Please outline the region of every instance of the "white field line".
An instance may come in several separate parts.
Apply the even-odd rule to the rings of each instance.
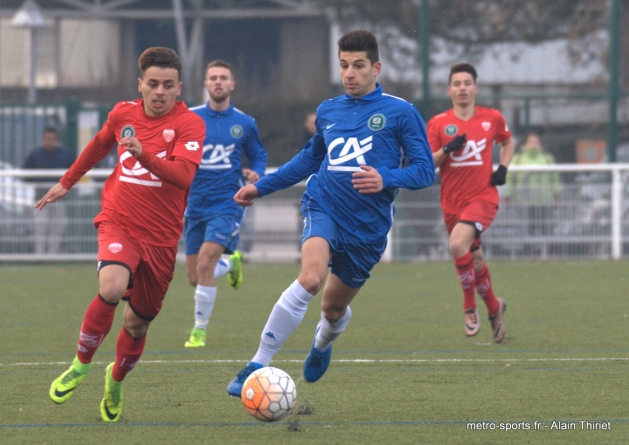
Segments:
[[[623,357],[574,358],[554,358],[515,358],[493,359],[454,358],[446,359],[393,359],[389,360],[381,359],[342,359],[332,360],[336,363],[395,363],[422,364],[439,363],[512,363],[519,362],[523,363],[530,362],[575,362],[598,361],[627,361],[629,358]],[[246,360],[141,360],[141,364],[146,364],[179,363],[183,364],[190,363],[246,363]],[[0,366],[36,366],[59,365],[68,365],[73,362],[32,362],[0,363]],[[275,360],[271,363],[303,363],[303,360]],[[107,364],[111,361],[99,362],[93,362],[93,364]]]

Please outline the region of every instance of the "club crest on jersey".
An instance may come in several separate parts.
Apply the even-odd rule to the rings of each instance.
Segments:
[[[166,141],[166,142],[170,142],[174,139],[175,135],[175,131],[172,129],[164,129],[163,132],[163,136]]]
[[[489,122],[482,122],[481,125],[484,130],[487,131],[490,129],[491,125],[491,123]]]
[[[445,134],[448,136],[452,136],[456,135],[458,131],[458,127],[455,125],[447,125],[445,128]]]
[[[386,119],[384,115],[380,113],[378,113],[371,116],[368,121],[368,126],[371,130],[375,131],[379,131],[385,127],[386,123]]]
[[[114,242],[109,245],[108,248],[109,251],[115,254],[119,252],[123,249],[123,247],[121,243]]]
[[[243,130],[242,126],[238,125],[233,125],[230,130],[230,134],[235,138],[239,138],[242,137],[244,131]]]
[[[136,133],[134,127],[130,125],[126,125],[122,128],[121,133],[121,138],[130,137],[134,137]]]

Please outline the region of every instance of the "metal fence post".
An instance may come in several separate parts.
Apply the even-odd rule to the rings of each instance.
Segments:
[[[613,166],[612,172],[611,197],[611,236],[612,258],[616,260],[620,259],[622,255],[622,233],[621,229],[622,223],[621,218],[622,220],[622,190],[621,171],[617,166]]]

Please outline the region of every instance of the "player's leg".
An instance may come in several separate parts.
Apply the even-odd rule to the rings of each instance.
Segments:
[[[331,257],[330,245],[326,239],[318,236],[314,236],[307,239],[302,245],[302,264],[299,276],[282,294],[272,310],[262,333],[258,350],[253,358],[248,364],[228,386],[228,395],[240,397],[243,382],[254,370],[269,365],[273,357],[281,348],[285,342],[301,323],[306,312],[308,303],[321,288],[324,284],[328,266]]]
[[[473,255],[469,250],[478,234],[476,227],[470,223],[458,221],[453,227],[450,234],[449,245],[450,251],[453,257],[458,279],[462,288],[464,301],[463,306],[465,321],[464,327],[466,335],[471,336],[476,335],[481,327],[475,300],[475,279]]]
[[[217,290],[215,278],[215,270],[225,248],[224,246],[211,241],[207,241],[202,244],[198,254],[193,256],[194,258],[187,257],[187,268],[191,268],[196,262],[196,269],[195,273],[197,280],[194,297],[195,299],[195,325],[190,336],[189,340],[185,343],[185,347],[204,347],[206,344],[206,332],[209,321],[217,294]]]
[[[321,319],[316,328],[312,346],[304,364],[304,379],[309,382],[316,382],[323,376],[327,369],[331,360],[333,341],[337,339],[346,328],[351,317],[351,309],[348,305],[361,289],[347,286],[339,277],[331,273],[328,277],[321,302]]]
[[[123,404],[123,381],[126,376],[136,365],[142,354],[146,339],[146,334],[150,321],[139,316],[134,312],[129,302],[125,306],[123,317],[123,327],[119,334],[116,345],[116,357],[115,362],[108,365],[105,372],[105,387],[104,396],[101,402],[100,409],[102,419],[107,422],[114,422],[119,420],[122,412]]]
[[[87,308],[81,327],[76,356],[70,368],[59,377],[53,381],[50,390],[50,398],[57,403],[63,403],[71,397],[75,388],[83,381],[91,367],[92,358],[112,326],[116,308],[130,284],[131,271],[140,258],[135,245],[118,227],[100,223],[98,230],[99,250],[98,256],[99,260],[98,265],[99,292]]]
[[[483,251],[479,244],[478,249],[474,249],[472,253],[474,258],[475,272],[475,286],[476,290],[486,304],[491,324],[494,341],[498,343],[502,342],[505,334],[505,328],[503,320],[503,315],[506,308],[506,302],[501,298],[497,298],[494,293],[492,288],[490,272],[484,260]]]
[[[147,330],[150,323],[159,313],[173,275],[177,251],[177,247],[164,247],[145,245],[141,247],[141,262],[136,269],[133,277],[134,285],[130,292],[125,296],[126,302],[123,317],[123,326],[119,333],[116,345],[116,361],[107,367],[105,375],[105,391],[100,407],[102,419],[107,422],[114,422],[120,419],[123,405],[122,384],[127,374],[133,369],[140,359],[144,349]]]

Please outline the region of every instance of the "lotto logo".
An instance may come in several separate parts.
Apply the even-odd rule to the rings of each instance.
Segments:
[[[200,147],[198,142],[194,141],[190,141],[185,144],[186,149],[190,151],[195,151],[199,149]]]

